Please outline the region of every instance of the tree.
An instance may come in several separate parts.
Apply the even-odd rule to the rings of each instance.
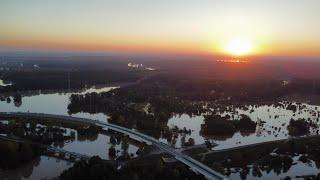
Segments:
[[[115,137],[113,136],[110,137],[110,142],[112,145],[116,145],[117,141]]]
[[[123,151],[127,151],[129,147],[128,139],[127,136],[125,136],[122,138],[122,142],[121,147]]]
[[[206,140],[205,143],[207,148],[210,149],[213,147],[212,143],[208,140]]]
[[[156,165],[156,171],[160,173],[163,171],[164,167],[164,165],[161,159],[159,159]]]
[[[193,146],[195,144],[195,140],[193,138],[189,138],[188,140],[188,144],[189,146]]]
[[[116,155],[116,151],[114,147],[113,146],[109,148],[109,156],[111,159],[115,159]]]
[[[30,161],[33,158],[34,154],[32,149],[30,145],[31,144],[23,143],[21,144],[20,145],[20,151],[21,161],[26,162]]]

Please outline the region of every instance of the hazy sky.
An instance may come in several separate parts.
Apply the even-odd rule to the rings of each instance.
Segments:
[[[103,52],[171,52],[178,53],[213,54],[226,53],[224,49],[225,44],[235,39],[240,38],[250,41],[253,50],[250,54],[273,55],[283,55],[320,56],[320,0],[99,0],[29,0],[25,1],[17,0],[0,0],[0,49],[40,49],[92,51]]]

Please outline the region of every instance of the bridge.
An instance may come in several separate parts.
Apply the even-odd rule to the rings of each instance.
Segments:
[[[60,148],[56,148],[51,146],[48,146],[47,149],[47,151],[55,154],[56,153],[62,155],[60,154],[67,156],[69,156],[70,160],[72,158],[83,160],[89,160],[91,157],[90,156],[78,153],[65,150]]]
[[[176,158],[179,161],[191,168],[195,172],[201,174],[208,179],[227,179],[225,176],[213,170],[207,166],[198,161],[197,161],[190,157],[185,154],[166,144],[161,142],[154,138],[141,133],[134,130],[123,127],[109,123],[85,118],[81,118],[69,116],[58,115],[38,113],[33,113],[11,112],[0,112],[0,118],[26,118],[46,120],[54,120],[61,121],[61,120],[88,124],[110,129],[124,134],[129,135],[130,138],[135,139],[139,141],[142,141],[150,145],[153,145],[161,150],[162,150]]]
[[[12,141],[18,143],[27,143],[40,145],[41,147],[46,149],[48,153],[59,154],[65,155],[69,156],[69,160],[73,158],[81,160],[89,160],[91,158],[90,156],[78,153],[69,151],[59,148],[42,144],[31,142],[23,139],[15,138],[17,137],[12,137],[1,135],[0,134],[0,139],[3,140],[8,141]]]

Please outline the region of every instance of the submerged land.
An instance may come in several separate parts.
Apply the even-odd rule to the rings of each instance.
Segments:
[[[320,168],[319,154],[320,80],[316,70],[320,67],[320,63],[310,62],[311,66],[306,66],[297,62],[252,62],[238,63],[207,61],[181,61],[177,60],[151,61],[124,58],[115,60],[109,57],[72,57],[55,59],[47,58],[2,57],[1,64],[0,108],[2,112],[29,112],[54,114],[90,118],[114,124],[134,130],[154,138],[189,156],[231,179],[250,179],[259,178],[266,179],[295,178],[314,179],[319,178]],[[200,179],[205,177],[178,161],[168,153],[142,142],[137,141],[121,133],[86,124],[61,122],[29,118],[11,119],[1,117],[0,130],[1,150],[0,177],[9,179],[18,178],[33,178],[37,168],[33,165],[36,160],[44,168],[53,167],[60,163],[52,163],[48,166],[42,164],[45,158],[61,159],[64,168],[54,174],[50,174],[50,178],[67,179],[148,179]],[[30,166],[28,175],[12,175],[14,171],[19,172],[26,166]],[[52,148],[56,149],[55,153],[48,151]],[[100,87],[108,87],[102,91]],[[78,155],[70,156],[73,152]]]

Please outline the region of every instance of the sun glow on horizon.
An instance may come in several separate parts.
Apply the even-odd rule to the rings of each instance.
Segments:
[[[42,0],[30,0],[26,3],[22,3],[18,0],[0,1],[1,16],[0,21],[0,51],[12,51],[16,52],[25,51],[48,52],[46,51],[104,53],[147,54],[151,53],[158,54],[200,55],[232,58],[236,59],[251,58],[260,56],[267,57],[281,56],[320,57],[320,23],[318,23],[320,0],[303,1],[299,0],[284,0],[278,3],[278,0],[260,1],[246,0],[242,1],[232,0],[228,1],[214,0],[206,0],[202,2],[190,1],[150,1],[110,0],[106,1],[100,0],[86,1],[88,0],[68,1],[58,0],[54,1]]]
[[[224,51],[229,54],[236,56],[243,56],[248,55],[253,52],[253,45],[251,41],[247,39],[243,38],[235,38],[230,40],[225,44],[224,49]]]

